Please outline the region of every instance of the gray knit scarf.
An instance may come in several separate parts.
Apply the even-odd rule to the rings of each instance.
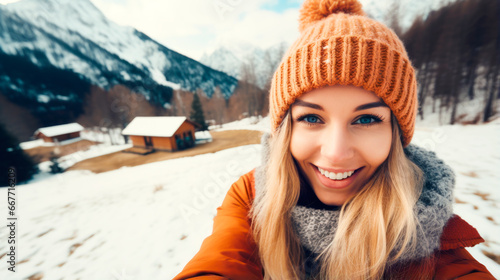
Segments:
[[[416,250],[404,253],[398,261],[415,260],[430,256],[440,245],[440,237],[446,223],[453,214],[452,209],[452,194],[455,181],[455,176],[450,167],[437,157],[434,152],[427,151],[414,145],[410,145],[404,149],[409,159],[422,169],[425,179],[422,193],[414,209],[417,214],[421,227],[418,231],[417,246]],[[333,239],[335,232],[340,210],[332,210],[314,209],[298,205],[292,211],[292,221],[297,234],[303,247],[315,254],[321,253]],[[265,175],[269,152],[269,140],[270,135],[267,133],[262,136],[262,165],[255,170],[255,185],[256,191],[255,200],[260,200],[265,191]]]

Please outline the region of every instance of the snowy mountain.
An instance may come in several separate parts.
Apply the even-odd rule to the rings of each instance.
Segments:
[[[74,79],[80,79],[85,82],[105,88],[121,83],[136,91],[142,93],[149,99],[158,103],[168,102],[173,89],[181,88],[190,92],[200,88],[210,97],[216,86],[220,87],[222,93],[229,97],[237,86],[237,80],[167,48],[140,32],[130,27],[121,26],[110,21],[88,0],[23,0],[0,7],[0,53],[2,61],[9,60],[21,61],[22,65],[36,69],[64,70]],[[19,72],[13,73],[11,67],[0,61],[0,91],[18,95],[32,93],[31,100],[48,85],[40,85],[30,88],[34,81],[26,81],[27,77],[19,77]],[[46,90],[43,100],[47,102],[61,98],[51,90]]]
[[[242,59],[238,57],[232,52],[228,49],[223,46],[218,49],[214,51],[211,55],[204,54],[199,61],[213,68],[224,72],[234,77],[239,77],[240,73],[240,67],[242,62]]]
[[[280,61],[282,56],[288,45],[284,42],[274,45],[267,49],[262,49],[250,44],[241,42],[226,46],[222,46],[209,55],[205,53],[199,61],[215,69],[219,70],[239,79],[245,78],[243,73],[244,65],[247,67],[247,71],[251,71],[255,76],[254,84],[263,89]]]

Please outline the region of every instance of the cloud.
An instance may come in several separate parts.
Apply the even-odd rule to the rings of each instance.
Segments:
[[[279,13],[262,9],[263,4],[271,5],[279,1],[254,0],[250,1],[236,0],[187,0],[183,1],[161,0],[91,0],[107,17],[118,24],[131,26],[139,30],[168,47],[192,58],[199,59],[203,53],[212,51],[222,44],[230,44],[242,41],[250,42],[260,47],[267,47],[282,41],[290,41],[297,36],[297,25],[298,9],[289,9]]]
[[[0,4],[3,4],[4,5],[20,1],[18,0],[0,0]]]
[[[298,28],[297,24],[298,10],[290,9],[280,14],[275,12],[264,10],[257,10],[247,14],[240,20],[231,24],[231,26],[225,26],[219,27],[216,40],[214,41],[215,45],[223,45],[240,42],[250,43],[261,48],[267,48],[283,41],[290,42],[298,37]]]

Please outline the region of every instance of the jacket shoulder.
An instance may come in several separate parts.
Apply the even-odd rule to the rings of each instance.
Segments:
[[[440,250],[450,250],[460,248],[468,247],[472,247],[480,243],[484,242],[484,240],[479,234],[477,230],[458,215],[453,215],[448,221],[444,228],[443,232],[441,236],[441,241]]]
[[[255,171],[256,169],[255,168],[253,169],[247,173],[241,176],[239,181],[241,180],[242,184],[243,183],[247,193],[248,193],[249,197],[249,198],[253,199],[255,195]]]
[[[255,178],[254,180],[255,168],[249,172],[241,176],[232,186],[229,192],[234,194],[233,198],[240,200],[239,203],[246,205],[250,208],[251,205],[255,196]]]

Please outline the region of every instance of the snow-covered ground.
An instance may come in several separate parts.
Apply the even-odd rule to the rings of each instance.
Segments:
[[[55,143],[56,142],[46,142],[42,139],[31,140],[29,141],[23,142],[19,144],[20,147],[25,150],[34,148],[39,147],[51,147],[68,145],[82,140],[85,138],[79,137],[78,137],[70,139]]]
[[[470,123],[483,123],[482,121],[485,103],[485,97],[483,92],[476,93],[477,97],[473,100],[464,100],[457,105],[455,121],[459,124]],[[435,102],[433,111],[433,101],[431,98],[427,98],[423,106],[424,118],[422,121],[418,115],[417,118],[417,125],[426,126],[446,125],[450,123],[451,117],[451,108],[442,108],[440,113],[440,101],[438,98]],[[500,102],[495,102],[493,108],[495,112],[500,112]],[[499,114],[489,119],[500,118]]]
[[[16,188],[17,214],[17,232],[16,273],[7,270],[7,230],[0,231],[0,279],[24,279],[39,272],[46,279],[169,279],[177,274],[198,250],[203,240],[212,231],[212,220],[230,185],[245,173],[258,166],[260,159],[260,145],[248,145],[213,153],[159,162],[97,174],[86,171],[73,171],[47,177]],[[500,256],[500,148],[500,121],[487,124],[466,126],[428,126],[421,123],[417,128],[413,142],[434,151],[455,170],[457,177],[455,212],[477,228],[487,242],[468,250],[496,276],[500,279],[500,265],[485,256],[483,250]],[[7,188],[1,188],[0,218],[7,222]],[[243,120],[238,124],[248,129],[266,130],[264,125],[251,125],[251,120]],[[229,129],[230,124],[222,129]]]
[[[62,146],[77,142],[84,139],[96,142],[100,144],[93,145],[85,150],[76,149],[76,152],[63,156],[58,159],[59,166],[64,169],[66,169],[81,161],[92,158],[124,150],[133,146],[132,144],[126,143],[121,133],[121,129],[111,129],[103,128],[100,131],[87,129],[81,132],[81,137],[79,137],[63,141],[57,143],[45,142],[41,139],[20,143],[20,147],[23,149],[29,149],[41,146],[50,147]],[[45,161],[38,164],[40,172],[34,176],[30,183],[37,182],[53,176],[50,172],[52,161]]]
[[[269,117],[255,116],[250,117],[239,120],[224,124],[221,126],[219,125],[209,126],[209,129],[214,131],[235,130],[257,130],[266,132],[270,132],[270,121]]]
[[[127,144],[122,134],[122,129],[118,128],[110,128],[103,127],[99,128],[90,129],[92,128],[87,128],[81,132],[81,137],[88,140],[102,143],[110,145],[120,145]]]
[[[198,131],[196,132],[195,133],[195,138],[196,143],[200,143],[211,142],[213,141],[213,138],[209,131]]]
[[[88,150],[84,151],[78,151],[74,153],[63,156],[58,159],[59,164],[61,168],[66,169],[72,166],[78,162],[88,159],[124,150],[133,146],[132,144],[113,145],[103,144],[98,144],[96,145],[90,146]],[[35,180],[43,177],[45,178],[47,174],[44,174],[44,172],[49,172],[52,161],[46,161],[39,164],[38,166],[42,173],[35,175]]]
[[[484,251],[500,256],[500,142],[500,119],[489,124],[464,126],[460,125],[434,126],[417,126],[415,136],[411,142],[436,152],[439,157],[452,167],[456,174],[456,181],[454,211],[477,229],[486,242],[469,249],[470,253],[490,270],[500,280],[500,265],[494,262],[483,254]]]

